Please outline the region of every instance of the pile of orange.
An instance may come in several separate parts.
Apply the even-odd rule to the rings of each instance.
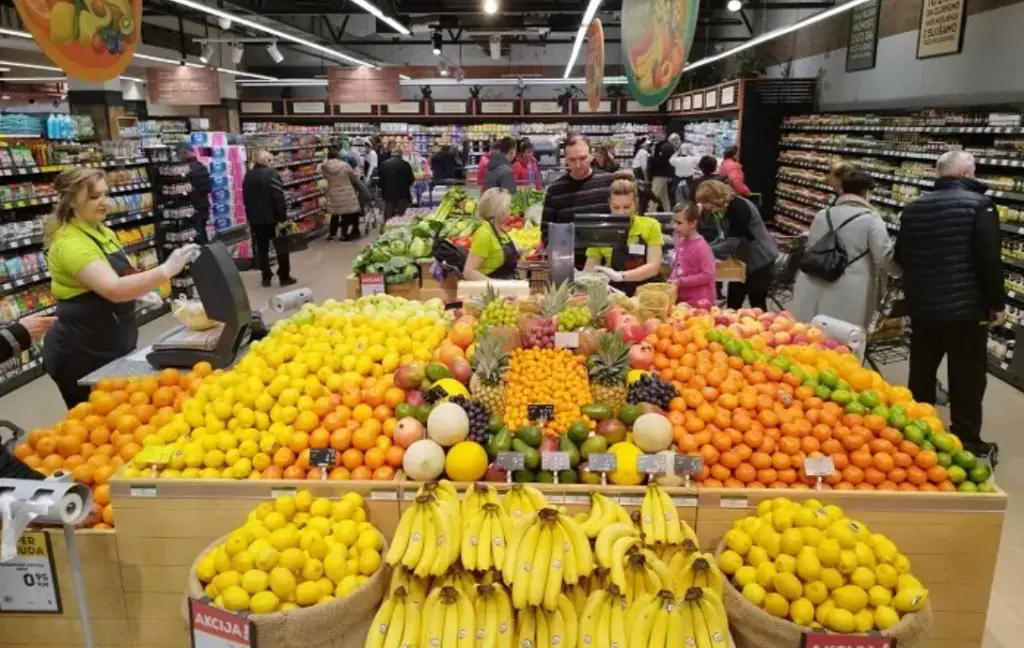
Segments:
[[[94,509],[86,525],[96,528],[111,528],[114,522],[113,509],[110,503],[108,482],[115,472],[141,450],[143,439],[171,420],[200,378],[205,368],[197,367],[198,371],[184,376],[174,369],[164,369],[158,376],[139,379],[104,379],[95,386],[88,401],[73,407],[62,421],[50,429],[38,428],[31,430],[24,442],[15,447],[14,454],[27,465],[46,475],[61,471],[70,472],[76,482],[93,487]]]
[[[818,482],[803,470],[808,456],[831,456],[837,472],[824,481],[836,489],[956,491],[933,451],[920,449],[878,415],[846,414],[839,404],[821,399],[794,374],[759,360],[747,365],[740,357],[729,356],[718,342],[708,342],[700,329],[684,329],[663,325],[646,339],[656,350],[655,371],[678,388],[680,396],[671,401],[667,415],[673,425],[674,439],[681,453],[702,455],[704,470],[698,477],[704,487],[807,488]],[[932,406],[905,401],[909,416],[937,422]]]

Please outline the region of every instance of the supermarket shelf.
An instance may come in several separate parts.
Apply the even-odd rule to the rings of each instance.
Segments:
[[[1008,298],[1019,303],[1024,304],[1024,293],[1019,292],[1012,290],[1008,290],[1006,293],[1007,298]]]
[[[0,396],[5,395],[46,374],[42,359],[38,357],[26,363],[0,374]]]
[[[1009,135],[1024,135],[1024,128],[1018,127],[978,126],[933,126],[924,124],[897,126],[876,124],[854,125],[784,125],[782,130],[789,131],[838,132],[896,132],[919,133],[952,134],[986,134]]]
[[[1009,364],[996,358],[991,355],[987,355],[987,368],[989,373],[1019,390],[1024,391],[1024,379],[1009,371]]]
[[[289,204],[303,201],[312,198],[324,195],[325,192],[322,188],[317,190],[289,198],[286,199],[286,204]]]
[[[58,198],[56,194],[52,196],[44,196],[19,200],[11,201],[0,203],[0,210],[11,210],[42,205],[48,205],[57,202]]]
[[[133,254],[156,246],[155,237],[151,237],[138,243],[137,243],[126,246],[123,249],[126,254]]]
[[[1003,264],[1014,267],[1021,270],[1024,270],[1024,260],[1009,258],[1004,256],[1002,259]]]
[[[50,279],[50,274],[47,270],[42,272],[12,280],[0,283],[0,297],[18,292],[23,287],[36,284]]]
[[[148,182],[124,184],[110,186],[108,189],[108,193],[112,194],[121,193],[126,193],[135,191],[139,191],[143,189],[150,189],[152,185]]]
[[[776,205],[775,210],[785,215],[785,216],[793,218],[803,223],[810,225],[814,218],[801,213],[797,211],[781,205]]]
[[[807,234],[809,228],[805,225],[796,221],[791,221],[784,216],[777,216],[774,221],[775,226],[782,230],[785,234],[802,235]]]
[[[820,209],[828,208],[828,205],[824,203],[818,202],[809,197],[787,191],[783,189],[779,189],[776,193],[781,197],[814,207]]]
[[[308,164],[315,164],[324,161],[325,157],[316,157],[299,160],[274,164],[271,168],[282,168],[294,166],[298,166]]]
[[[107,227],[114,227],[148,219],[153,217],[153,209],[135,211],[113,217],[108,217],[104,223]]]
[[[41,233],[30,237],[0,241],[0,252],[14,250],[41,244],[43,238]]]
[[[288,220],[292,221],[301,220],[301,219],[315,215],[319,212],[323,212],[323,208],[320,206],[301,212],[287,215]]]
[[[1000,226],[1001,231],[1019,235],[1024,235],[1024,226],[1014,225],[1006,223],[1001,223]]]
[[[852,147],[796,142],[782,140],[779,144],[780,147],[844,153],[850,153],[886,157],[890,157],[936,161],[941,154],[925,152],[892,150],[892,149]],[[977,164],[1018,168],[1024,167],[1024,159],[1002,158],[983,156],[976,156],[975,160]]]
[[[34,310],[22,313],[18,316],[18,319],[29,316],[34,315],[51,315],[55,314],[57,307],[55,303],[54,305],[38,308]]]
[[[323,178],[322,174],[317,173],[299,178],[294,178],[287,181],[282,182],[282,187],[288,187],[307,182],[318,180]]]
[[[150,164],[149,158],[133,158],[120,160],[107,160],[96,162],[86,162],[71,164],[61,164],[22,166],[9,167],[0,169],[0,176],[8,177],[39,174],[54,173],[77,167],[106,168],[134,166]]]
[[[271,152],[295,151],[322,148],[326,149],[327,145],[324,143],[316,143],[316,144],[282,147],[265,148],[264,150]],[[262,148],[258,145],[252,144],[247,145]]]

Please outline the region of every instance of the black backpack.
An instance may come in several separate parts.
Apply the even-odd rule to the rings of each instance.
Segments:
[[[861,216],[872,213],[868,211],[855,214],[837,228],[833,227],[830,213],[830,209],[826,209],[825,215],[828,226],[828,232],[814,244],[805,250],[799,269],[806,274],[828,282],[833,282],[839,279],[844,273],[847,267],[867,254],[868,249],[853,259],[849,259],[845,248],[839,240],[838,231]]]

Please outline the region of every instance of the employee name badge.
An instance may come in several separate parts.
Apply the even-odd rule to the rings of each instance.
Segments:
[[[646,245],[641,243],[635,243],[633,244],[629,244],[628,249],[628,253],[631,255],[635,255],[646,256]]]
[[[62,613],[62,606],[53,558],[53,552],[49,537],[46,533],[39,531],[27,531],[17,540],[17,556],[12,560],[0,563],[0,613],[20,612],[25,613]]]

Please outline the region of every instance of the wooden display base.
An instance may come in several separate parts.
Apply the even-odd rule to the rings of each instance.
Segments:
[[[306,487],[317,497],[338,498],[349,491],[363,494],[369,518],[390,540],[402,512],[410,505],[420,484],[411,482],[132,480],[112,479],[111,494],[117,517],[115,531],[81,531],[78,535],[98,648],[179,648],[190,644],[181,609],[189,568],[201,551],[214,540],[240,525],[258,503]],[[811,491],[704,490],[668,488],[680,516],[698,533],[703,550],[711,552],[735,520],[752,514],[762,499],[784,496],[798,501],[812,498],[840,506],[849,516],[890,537],[912,562],[914,572],[930,590],[936,619],[924,648],[981,648],[1007,502],[1006,494],[953,494]],[[75,647],[83,645],[62,533],[51,532],[65,612],[60,615],[0,615],[0,648]],[[555,506],[564,506],[571,515],[589,510],[589,493],[596,489],[617,500],[630,512],[641,507],[644,487],[534,484]],[[510,485],[497,482],[491,486],[504,493]],[[469,484],[455,484],[461,493]]]

